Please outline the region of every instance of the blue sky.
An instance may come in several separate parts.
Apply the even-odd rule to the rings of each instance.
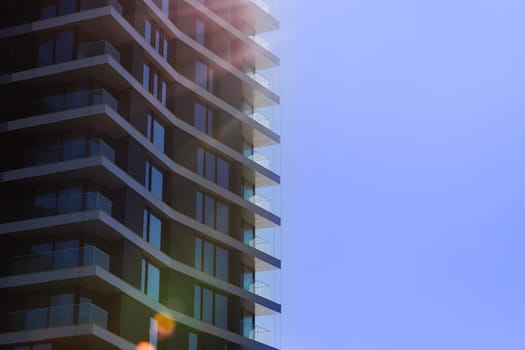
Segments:
[[[283,217],[282,346],[284,350],[348,349],[365,350],[446,350],[525,349],[525,97],[525,2],[514,0],[365,0],[325,1],[285,0],[270,3],[282,26],[274,45],[283,65],[279,72],[282,103],[282,213]]]

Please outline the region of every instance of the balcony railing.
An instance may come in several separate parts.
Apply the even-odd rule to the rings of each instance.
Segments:
[[[256,111],[256,112],[247,115],[247,116],[252,119],[256,121],[267,128],[269,128],[271,127],[271,123],[269,118],[265,115],[261,113]]]
[[[59,194],[61,195],[52,194],[40,196],[36,200],[21,203],[17,205],[10,206],[1,211],[1,222],[5,222],[35,218],[85,211],[92,210],[102,210],[111,216],[112,208],[112,202],[103,195],[97,192],[87,192],[80,194]]]
[[[244,243],[263,252],[267,254],[271,254],[271,244],[269,241],[262,238],[258,236],[256,236],[252,234],[245,234],[244,237]]]
[[[10,332],[34,330],[75,325],[88,324],[95,324],[103,328],[107,328],[108,320],[108,312],[93,304],[88,303],[65,305],[31,309],[20,311],[11,312],[7,313],[3,330],[5,332]]]
[[[109,93],[104,89],[96,89],[92,90],[88,89],[81,89],[68,92],[64,94],[47,95],[28,101],[25,106],[21,106],[20,111],[20,117],[24,117],[48,113],[52,113],[67,110],[94,105],[106,104],[116,111],[118,111],[118,101]]]
[[[247,156],[247,157],[255,162],[260,165],[268,169],[270,169],[270,161],[268,157],[262,154],[255,151],[254,150],[252,154]]]
[[[115,162],[115,151],[108,145],[104,141],[96,138],[95,140],[72,142],[62,144],[58,146],[44,147],[33,150],[22,152],[16,157],[17,163],[15,167],[23,167],[46,164],[95,156],[104,156],[112,162]]]
[[[260,281],[256,280],[244,287],[246,288],[245,289],[262,297],[269,299],[270,297],[270,285]]]
[[[259,326],[254,325],[252,321],[250,320],[244,320],[246,321],[242,321],[242,325],[243,333],[244,336],[259,342],[268,344],[270,332],[269,330]]]
[[[255,72],[246,72],[246,75],[261,85],[268,89],[270,88],[270,83],[268,79],[259,73]]]
[[[81,248],[65,249],[42,252],[26,255],[13,257],[8,260],[8,268],[9,274],[14,275],[56,270],[84,266],[96,265],[101,267],[106,270],[109,270],[110,262],[110,256],[93,246],[85,246]]]
[[[253,194],[245,199],[262,208],[268,211],[269,211],[271,207],[271,203],[269,199],[259,194]]]
[[[80,9],[81,11],[91,9],[108,6],[115,8],[121,15],[123,11],[121,4],[116,0],[82,0],[80,4]]]
[[[120,63],[120,55],[119,51],[114,48],[108,41],[104,40],[100,40],[100,41],[81,43],[78,44],[77,49],[77,59],[79,59],[107,54],[111,56]]]
[[[258,35],[250,35],[249,38],[268,51],[270,48],[268,41],[267,41],[260,36]]]
[[[266,12],[268,13],[270,12],[270,8],[269,8],[268,4],[261,0],[250,0],[251,2],[255,4],[260,8]]]

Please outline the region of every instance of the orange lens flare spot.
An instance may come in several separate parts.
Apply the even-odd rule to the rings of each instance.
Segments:
[[[140,341],[136,346],[136,350],[156,350],[155,346],[150,343],[145,341]]]
[[[154,318],[157,324],[157,331],[160,336],[165,337],[170,336],[174,331],[176,327],[176,323],[172,316],[166,313],[159,313],[154,316]]]

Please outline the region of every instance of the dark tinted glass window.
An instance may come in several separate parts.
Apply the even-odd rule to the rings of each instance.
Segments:
[[[215,265],[216,273],[215,272],[216,277],[225,281],[228,281],[228,268],[229,260],[228,251],[220,247],[216,247],[216,261]]]
[[[73,59],[73,44],[74,34],[72,30],[68,30],[66,31],[62,31],[58,33],[56,37],[55,52],[55,63],[65,62]]]
[[[228,162],[218,157],[217,162],[217,184],[223,187],[228,189],[229,187],[230,166]]]
[[[54,41],[54,37],[53,33],[47,33],[42,35],[39,42],[38,57],[38,65],[48,65],[53,63],[53,53]]]
[[[72,13],[76,11],[76,0],[59,0],[58,5],[58,13],[59,15],[63,15]]]
[[[217,224],[216,228],[220,231],[226,233],[230,232],[229,231],[229,209],[227,205],[218,201],[217,202]]]
[[[199,103],[195,103],[194,108],[194,126],[199,130],[203,132],[206,132],[207,127],[206,118],[206,113],[207,113],[206,109],[203,105]]]

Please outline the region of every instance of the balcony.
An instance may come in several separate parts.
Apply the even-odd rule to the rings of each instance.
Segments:
[[[88,324],[95,324],[107,330],[108,318],[108,312],[93,304],[89,303],[83,303],[81,304],[65,305],[31,309],[21,311],[9,312],[5,316],[3,332],[14,332],[77,325]]]
[[[268,41],[267,41],[260,36],[258,35],[249,35],[249,38],[263,48],[267,50],[271,49],[270,48]]]
[[[55,193],[42,195],[32,201],[25,202],[5,208],[2,212],[1,222],[5,222],[29,219],[86,211],[93,210],[102,210],[111,216],[112,208],[112,202],[100,193],[96,192],[88,192],[79,194],[59,194],[58,197]]]
[[[244,289],[250,292],[270,300],[271,296],[270,285],[266,283],[256,280],[250,283],[249,283],[244,286]]]
[[[270,161],[268,157],[256,151],[251,152],[253,153],[247,155],[247,159],[248,158],[260,165],[268,169],[270,169]]]
[[[65,142],[64,144],[56,146],[44,147],[19,153],[16,157],[16,163],[13,168],[21,168],[31,166],[40,165],[82,158],[97,156],[104,156],[113,163],[115,160],[115,151],[102,140],[98,139],[93,140],[72,142]]]
[[[96,265],[106,270],[109,270],[110,262],[110,256],[93,246],[85,246],[81,248],[56,250],[36,253],[27,255],[11,257],[8,261],[8,273],[11,275],[17,275],[21,274],[42,272],[76,267]]]
[[[108,54],[109,55],[119,62],[120,62],[120,55],[119,51],[114,48],[108,41],[104,40],[99,41],[83,43],[79,43],[77,47],[77,59],[81,59],[91,57]]]
[[[261,251],[267,254],[271,254],[271,244],[269,241],[262,238],[254,235],[252,234],[246,234],[245,232],[244,236],[244,240],[243,240],[245,244]]]
[[[253,195],[245,197],[245,199],[258,206],[268,211],[270,211],[271,207],[271,203],[269,199],[259,194],[253,194]]]
[[[267,344],[269,343],[269,339],[270,331],[262,327],[254,325],[252,320],[243,320],[242,323],[243,336],[262,343]]]
[[[70,91],[64,94],[50,94],[28,101],[25,105],[18,108],[18,117],[21,118],[48,113],[52,113],[95,105],[107,104],[116,111],[118,111],[118,100],[104,89],[80,89]]]
[[[249,0],[256,5],[264,11],[268,13],[270,12],[270,9],[267,3],[262,0]]]
[[[270,83],[268,79],[259,73],[255,72],[246,72],[245,74],[252,79],[261,85],[268,89],[270,89]]]
[[[256,121],[267,128],[271,129],[271,123],[269,118],[265,115],[257,111],[247,115],[250,118]]]

